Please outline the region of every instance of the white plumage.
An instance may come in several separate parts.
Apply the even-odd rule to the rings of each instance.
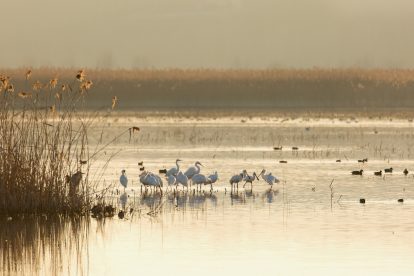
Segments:
[[[216,170],[215,173],[208,176],[209,183],[211,184],[215,183],[218,179],[218,174]]]
[[[150,172],[143,171],[140,175],[140,182],[145,186],[150,186],[158,188],[161,188],[163,185],[162,179],[159,176],[154,174]]]
[[[255,172],[253,172],[253,175],[248,175],[247,171],[245,169],[243,172],[245,175],[243,179],[245,182],[246,183],[242,186],[245,187],[246,184],[249,183],[251,184],[251,189],[253,185],[252,184],[255,180],[259,180],[259,179]]]
[[[201,174],[195,174],[194,176],[193,174],[192,180],[191,178],[192,182],[192,183],[197,185],[197,189],[198,189],[198,185],[200,185],[200,191],[201,189],[201,185],[203,185],[204,183],[204,185],[209,183],[209,181],[205,175]]]
[[[187,187],[188,189],[188,177],[181,171],[179,171],[176,178],[177,184],[180,184],[184,186],[182,187]]]
[[[193,176],[200,173],[201,168],[199,167],[200,165],[203,166],[198,160],[196,163],[195,161],[195,165],[187,169],[184,173],[188,178],[188,179],[192,179]]]
[[[242,181],[245,176],[244,172],[236,175],[233,175],[230,180],[231,181],[229,181],[232,186],[233,189],[233,185],[236,184],[237,184],[238,187],[238,183]]]
[[[166,175],[169,176],[171,175],[176,176],[178,173],[180,168],[179,165],[178,161],[179,162],[183,160],[177,159],[176,160],[176,167],[173,167],[166,172]]]
[[[263,169],[260,175],[261,175],[263,180],[271,186],[272,189],[274,183],[275,184],[276,184],[280,182],[278,178],[277,180],[277,177],[272,175],[272,173],[265,174],[266,171],[267,170]]]

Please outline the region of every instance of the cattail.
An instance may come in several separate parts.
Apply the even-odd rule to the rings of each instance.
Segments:
[[[26,80],[27,80],[31,77],[32,73],[31,69],[30,71],[29,69],[26,73]]]
[[[82,68],[82,70],[79,70],[76,75],[76,79],[81,82],[84,81],[84,80],[86,76],[85,72]]]
[[[36,81],[32,86],[32,88],[34,91],[38,91],[38,90],[42,89],[43,86],[41,82],[40,81]]]
[[[88,90],[92,87],[93,83],[92,81],[88,80],[87,82],[86,80],[85,86],[86,90]]]
[[[112,99],[112,111],[114,109],[118,101],[117,95],[116,97],[115,95]]]
[[[5,88],[3,89],[7,89],[7,88],[9,84],[10,77],[6,76],[7,77],[0,76],[0,81],[2,85],[2,89]]]
[[[93,83],[92,81],[88,80],[89,81],[82,82],[80,88],[82,91],[86,91],[90,89]]]
[[[24,98],[29,98],[33,95],[31,93],[21,92],[19,92],[18,95],[19,97]]]
[[[49,85],[50,89],[54,89],[56,86],[58,82],[58,80],[59,79],[55,78],[49,81]]]
[[[9,93],[13,93],[14,92],[14,88],[13,84],[9,84],[6,89],[7,92]]]

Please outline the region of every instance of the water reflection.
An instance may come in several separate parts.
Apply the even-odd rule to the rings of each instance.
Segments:
[[[87,266],[87,245],[89,222],[88,218],[76,216],[71,218],[62,216],[43,216],[36,216],[17,218],[1,218],[0,237],[0,250],[1,268],[0,272],[8,274],[23,275],[31,275],[42,274],[59,275],[64,274],[83,275]]]
[[[252,189],[243,190],[238,191],[236,190],[230,192],[224,191],[206,191],[184,190],[173,190],[160,192],[158,191],[145,190],[141,194],[131,193],[130,194],[124,193],[118,197],[118,208],[127,212],[133,210],[138,211],[142,214],[156,215],[162,212],[171,212],[175,210],[182,210],[205,209],[211,207],[216,208],[219,204],[219,198],[221,204],[226,206],[228,201],[231,205],[251,203],[255,202],[256,198],[260,198],[264,199],[263,202],[270,203],[272,204],[279,192],[277,189],[268,189],[264,191],[256,191]],[[109,202],[113,202],[113,199],[108,199]]]

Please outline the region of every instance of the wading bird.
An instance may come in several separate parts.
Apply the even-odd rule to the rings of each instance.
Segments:
[[[171,175],[176,176],[178,173],[180,168],[179,166],[179,162],[183,160],[177,159],[176,160],[176,167],[173,167],[166,172],[167,177],[168,176]]]
[[[157,175],[153,174],[154,173],[143,171],[140,175],[140,182],[146,187],[155,187],[156,189],[159,188],[162,193],[162,189],[161,189],[163,185],[161,178]]]
[[[169,187],[177,184],[177,181],[175,176],[173,175],[168,175],[170,176],[166,176],[167,182]]]
[[[251,184],[251,188],[252,190],[252,185],[253,181],[258,180],[259,180],[259,179],[256,173],[254,171],[252,176],[248,175],[247,171],[245,169],[243,172],[245,175],[246,176],[242,179],[246,182],[245,183],[243,186],[243,189],[247,183],[250,183]]]
[[[177,185],[180,184],[183,186],[183,190],[185,186],[188,190],[188,177],[181,171],[180,170],[177,174],[176,179]]]
[[[196,185],[197,185],[197,191],[198,189],[199,184],[200,186],[200,190],[201,192],[201,187],[204,183],[204,185],[209,184],[208,180],[206,176],[202,174],[196,174],[194,175],[193,175],[192,179],[192,183]],[[212,189],[212,184],[211,187]]]
[[[78,171],[71,176],[66,176],[67,183],[68,181],[70,185],[69,189],[69,193],[72,197],[76,193],[82,179],[82,174],[84,174],[80,171]]]
[[[215,174],[212,174],[208,176],[208,180],[210,184],[214,184],[218,179],[218,174],[216,170],[214,173]]]
[[[188,179],[192,179],[193,176],[200,173],[201,168],[200,167],[200,166],[204,166],[198,161],[194,163],[196,164],[195,165],[187,169],[184,173],[188,178]]]
[[[120,177],[120,181],[121,185],[124,187],[124,191],[125,193],[125,188],[127,188],[128,180],[128,179],[125,173],[127,172],[124,170],[122,170],[121,173],[122,173]]]
[[[244,179],[245,175],[244,170],[242,173],[235,175],[232,176],[229,181],[231,185],[232,190],[234,186],[235,183],[237,186],[237,190],[238,188],[238,183],[242,181]]]
[[[274,184],[276,184],[280,182],[278,178],[277,180],[277,177],[272,175],[272,173],[265,174],[266,170],[264,169],[263,169],[259,176],[261,175],[263,180],[271,186],[271,190],[272,189]]]
[[[403,172],[404,174],[405,175],[406,175],[410,172],[405,168]]]
[[[384,169],[385,174],[386,173],[392,173],[393,172],[393,168],[391,167],[392,168]]]

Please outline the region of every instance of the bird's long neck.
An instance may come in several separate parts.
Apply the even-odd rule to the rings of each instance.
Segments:
[[[178,164],[179,161],[177,159],[176,163],[177,171],[179,171],[179,162]]]
[[[201,169],[202,168],[200,168],[198,163],[196,163],[195,166],[197,169],[196,174],[199,174]]]

